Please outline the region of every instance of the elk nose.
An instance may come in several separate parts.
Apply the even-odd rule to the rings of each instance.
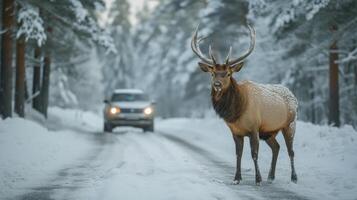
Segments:
[[[221,87],[222,85],[223,84],[219,81],[216,81],[212,84],[216,87]]]

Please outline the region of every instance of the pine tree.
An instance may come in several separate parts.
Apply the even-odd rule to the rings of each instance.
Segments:
[[[329,119],[329,124],[331,124],[338,127],[340,126],[339,97],[340,96],[339,91],[339,69],[338,63],[336,63],[338,60],[338,53],[337,40],[333,41],[330,47],[329,70],[329,94],[330,92],[329,99],[329,114],[328,121]],[[332,24],[331,29],[332,33],[336,31],[337,31],[337,26]]]
[[[26,49],[25,51],[26,45],[25,37],[26,36],[22,35],[17,38],[16,43],[16,77],[15,98],[15,111],[20,117],[24,117],[25,113],[24,114],[25,92],[25,55]]]
[[[1,63],[0,94],[0,113],[3,118],[12,117],[12,55],[13,49],[12,47],[13,43],[13,39],[12,30],[13,32],[15,1],[13,0],[4,0],[2,6],[2,25],[1,30],[5,31],[1,35]]]
[[[44,2],[39,0],[19,1],[23,8],[18,16],[19,20],[27,21],[18,29],[18,35],[21,33],[25,35],[26,40],[32,40],[36,43],[29,43],[29,49],[35,49],[35,57],[34,62],[32,94],[30,98],[35,109],[41,112],[46,116],[51,94],[50,89],[60,90],[60,95],[53,101],[54,105],[69,105],[78,103],[75,96],[71,91],[79,89],[75,84],[69,82],[78,80],[79,70],[79,65],[88,59],[88,49],[92,49],[100,45],[104,46],[108,51],[116,51],[112,44],[111,38],[99,27],[96,14],[98,6],[104,5],[102,0],[89,1],[85,0],[68,0],[52,2],[50,1]],[[50,79],[52,73],[56,73],[61,70],[62,77],[66,75],[65,79]],[[80,76],[84,77],[92,71],[89,70],[82,70]],[[68,82],[67,84],[51,83],[51,80]],[[49,26],[51,26],[52,32],[47,31]],[[68,94],[70,98],[65,97],[61,94]],[[67,88],[55,88],[65,85]],[[43,55],[40,54],[43,50]]]
[[[117,88],[126,88],[132,86],[133,80],[133,45],[132,43],[133,39],[131,36],[131,25],[129,19],[129,14],[130,6],[127,0],[115,0],[111,5],[108,16],[108,22],[106,26],[109,31],[111,35],[115,40],[115,46],[118,52],[114,57],[112,53],[101,55],[107,58],[105,64],[106,67],[103,68],[103,75],[105,80],[106,96],[110,95],[111,91]]]

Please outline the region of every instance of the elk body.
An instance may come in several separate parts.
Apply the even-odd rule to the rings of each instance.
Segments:
[[[233,183],[239,184],[242,179],[241,174],[241,160],[245,136],[249,137],[251,149],[251,155],[255,166],[256,184],[260,185],[262,178],[259,170],[258,161],[259,139],[264,139],[272,151],[272,157],[271,166],[268,177],[269,182],[273,181],[275,177],[275,171],[277,159],[280,147],[275,137],[281,131],[284,137],[291,163],[291,180],[297,183],[297,177],[294,166],[294,159],[293,142],[295,129],[297,110],[297,101],[293,94],[286,87],[279,85],[260,84],[249,81],[236,82],[232,75],[235,72],[239,72],[243,66],[245,57],[248,57],[253,50],[255,45],[255,31],[252,27],[248,25],[250,32],[250,47],[247,52],[237,59],[230,60],[230,56],[232,48],[230,48],[228,55],[223,64],[218,64],[212,53],[211,45],[209,48],[209,58],[204,56],[199,47],[199,43],[202,39],[197,38],[198,27],[192,38],[191,43],[192,51],[202,60],[198,64],[202,71],[211,73],[212,77],[212,81],[211,98],[214,110],[225,122],[230,129],[235,143],[237,162],[236,174]]]

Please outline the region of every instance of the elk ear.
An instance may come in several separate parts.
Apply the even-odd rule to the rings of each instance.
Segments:
[[[209,65],[201,62],[198,63],[198,64],[200,68],[203,72],[210,72],[212,67],[212,66]]]
[[[236,64],[232,66],[231,65],[232,72],[239,72],[243,66],[244,64],[244,62],[242,62],[237,64]]]

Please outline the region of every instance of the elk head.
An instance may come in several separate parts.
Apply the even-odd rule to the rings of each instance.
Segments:
[[[244,64],[244,59],[249,56],[252,52],[254,48],[255,44],[255,29],[248,25],[250,32],[250,46],[248,50],[241,56],[235,59],[230,58],[232,50],[232,47],[230,47],[229,51],[224,63],[222,64],[217,63],[213,55],[211,46],[209,46],[209,58],[203,55],[199,47],[199,43],[205,38],[203,37],[198,38],[197,34],[198,30],[198,26],[196,29],[192,37],[191,43],[191,47],[193,51],[202,61],[198,63],[201,70],[205,72],[210,72],[212,76],[211,84],[213,89],[218,93],[227,89],[231,82],[231,77],[234,72],[239,72]]]

